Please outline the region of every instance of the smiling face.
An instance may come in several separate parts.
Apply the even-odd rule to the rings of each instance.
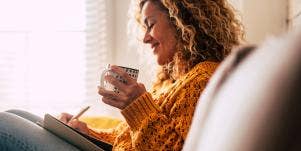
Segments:
[[[168,63],[171,62],[176,51],[176,42],[177,44],[176,35],[176,29],[171,23],[167,14],[157,6],[158,5],[153,2],[149,1],[147,1],[143,6],[141,13],[144,24],[146,30],[145,33],[143,40],[144,43],[149,44],[153,52],[157,57],[157,62],[159,65],[163,65]]]

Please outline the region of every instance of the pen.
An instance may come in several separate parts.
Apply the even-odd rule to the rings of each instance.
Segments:
[[[77,119],[91,107],[89,106],[86,107],[80,110],[80,112],[72,117],[69,121],[71,121],[75,119]]]

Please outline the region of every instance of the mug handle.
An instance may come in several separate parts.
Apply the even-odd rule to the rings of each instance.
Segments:
[[[100,87],[104,88],[104,82],[105,82],[104,78],[106,73],[109,72],[109,69],[106,69],[102,71],[100,82]]]

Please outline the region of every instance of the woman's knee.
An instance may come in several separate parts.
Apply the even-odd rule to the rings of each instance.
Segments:
[[[23,121],[26,120],[19,117],[16,115],[6,112],[0,112],[0,150],[35,150],[30,144],[26,144],[22,142],[22,135],[24,134],[20,133],[20,131],[23,127],[23,126],[27,127],[26,126],[26,122]],[[28,122],[27,124],[31,124],[31,122]],[[24,131],[26,131],[25,128]]]
[[[8,112],[0,112],[0,126],[1,130],[4,128],[16,127],[17,126],[24,126],[24,124],[32,124],[28,122],[30,121],[28,121],[26,123],[26,119],[23,118],[18,116],[18,115],[13,114]]]
[[[14,114],[19,116],[20,117],[21,117],[30,121],[34,123],[39,122],[43,121],[42,120],[42,118],[38,116],[23,110],[13,109],[12,109],[5,111],[5,112]]]
[[[78,150],[78,149],[52,134],[36,124],[21,117],[17,115],[7,112],[0,112],[0,150],[42,150],[48,151],[53,150]]]

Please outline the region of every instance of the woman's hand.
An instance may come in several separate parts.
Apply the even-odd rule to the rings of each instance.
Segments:
[[[114,76],[110,75],[105,76],[105,80],[113,85],[118,89],[119,89],[120,93],[118,93],[111,91],[106,90],[102,87],[98,87],[98,93],[103,96],[102,101],[105,103],[120,109],[123,109],[141,95],[146,92],[146,90],[143,84],[139,83],[138,83],[133,79],[121,68],[117,66],[113,65],[112,64],[110,72],[111,71],[117,74],[123,78],[127,81],[127,83],[123,83],[118,80],[119,79],[114,78]]]
[[[74,120],[70,121],[73,116],[73,115],[66,113],[61,113],[61,114],[58,119],[62,122],[75,129],[85,134],[88,134],[88,128],[86,123],[82,122],[77,119],[72,119]]]

